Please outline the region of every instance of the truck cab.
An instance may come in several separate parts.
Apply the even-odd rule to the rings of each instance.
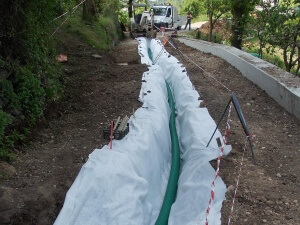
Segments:
[[[178,13],[178,12],[177,8],[171,5],[154,5],[152,8],[154,15],[154,25],[159,28],[163,26],[164,27],[168,28],[172,28],[180,30],[181,28],[181,26],[185,25],[186,21],[186,17],[184,16],[180,16]]]

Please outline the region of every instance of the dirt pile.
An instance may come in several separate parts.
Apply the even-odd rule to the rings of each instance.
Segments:
[[[213,34],[217,34],[222,36],[223,39],[229,40],[231,34],[230,33],[228,21],[225,19],[220,19],[214,24]],[[207,22],[201,26],[198,30],[199,31],[204,34],[209,34],[209,22]]]

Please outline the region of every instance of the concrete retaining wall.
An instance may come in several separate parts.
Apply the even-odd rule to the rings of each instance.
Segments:
[[[179,38],[179,41],[187,45],[203,52],[212,54],[222,58],[235,67],[247,78],[254,83],[267,92],[269,96],[275,100],[289,112],[300,119],[300,78],[296,77],[277,67],[265,61],[233,47],[217,44],[199,40],[184,38]]]

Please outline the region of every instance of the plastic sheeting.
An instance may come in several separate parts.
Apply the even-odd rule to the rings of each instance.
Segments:
[[[158,67],[162,69],[164,77],[171,86],[176,104],[177,114],[177,128],[181,145],[182,157],[182,168],[179,180],[176,200],[172,207],[169,219],[169,225],[177,225],[184,224],[186,225],[205,224],[206,216],[206,211],[211,193],[211,184],[215,176],[215,171],[208,162],[218,157],[220,150],[217,145],[216,141],[212,141],[208,149],[206,146],[216,126],[215,123],[209,114],[206,108],[200,108],[199,94],[194,88],[187,74],[186,69],[178,60],[167,52],[160,41],[154,40],[139,39],[140,46],[143,46],[140,51],[142,58],[142,62],[153,65],[144,53],[146,46],[149,46],[152,52],[152,56],[155,63],[152,67]],[[221,179],[217,177],[215,191],[215,196],[208,219],[210,224],[221,224],[220,220],[221,216],[220,210],[225,197],[226,187]],[[222,135],[217,130],[213,140]]]
[[[177,198],[172,207],[169,221],[170,225],[204,224],[205,218],[205,212],[209,201],[211,184],[215,174],[214,169],[210,166],[209,161],[218,157],[219,149],[214,141],[208,148],[205,147],[216,125],[210,116],[206,108],[200,108],[199,94],[195,91],[182,65],[165,51],[161,54],[162,45],[159,40],[148,40],[140,37],[138,49],[142,63],[149,65],[149,70],[143,74],[142,83],[139,99],[143,104],[129,120],[130,132],[123,140],[114,140],[112,151],[106,146],[101,149],[96,149],[90,155],[67,194],[64,205],[54,225],[84,224],[89,225],[95,224],[108,225],[151,225],[155,223],[163,200],[170,169],[170,144],[169,121],[170,111],[167,100],[167,92],[165,84],[165,78],[170,85],[174,96],[177,112],[177,128],[181,146],[182,166],[178,186]],[[220,211],[225,192],[225,185],[219,177],[216,182],[215,199],[210,211],[209,224],[220,224]],[[158,61],[153,66],[148,54],[148,48],[152,50],[153,58]],[[222,136],[218,131],[215,136]]]

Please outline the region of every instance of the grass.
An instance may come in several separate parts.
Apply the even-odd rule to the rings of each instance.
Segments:
[[[82,42],[83,42],[94,48],[101,50],[110,50],[114,46],[114,42],[118,37],[115,26],[113,22],[110,18],[99,17],[98,20],[90,24],[85,24],[79,16],[73,16],[75,17],[70,17],[66,23],[62,28],[64,31],[80,38]],[[60,38],[56,39],[60,42],[64,42]]]
[[[267,48],[263,48],[263,52],[262,59],[270,63],[275,65],[284,70],[285,70],[285,65],[283,59],[283,52],[281,49],[277,48],[274,49],[273,53],[268,52]],[[243,49],[247,51],[249,53],[257,53],[258,55],[259,49],[259,41],[258,37],[255,37],[247,39],[247,42],[245,42]],[[295,74],[296,72],[296,71],[295,67],[291,69],[290,73]]]
[[[208,18],[206,14],[201,14],[195,18],[194,17],[192,21],[193,23],[197,22],[208,21]]]

